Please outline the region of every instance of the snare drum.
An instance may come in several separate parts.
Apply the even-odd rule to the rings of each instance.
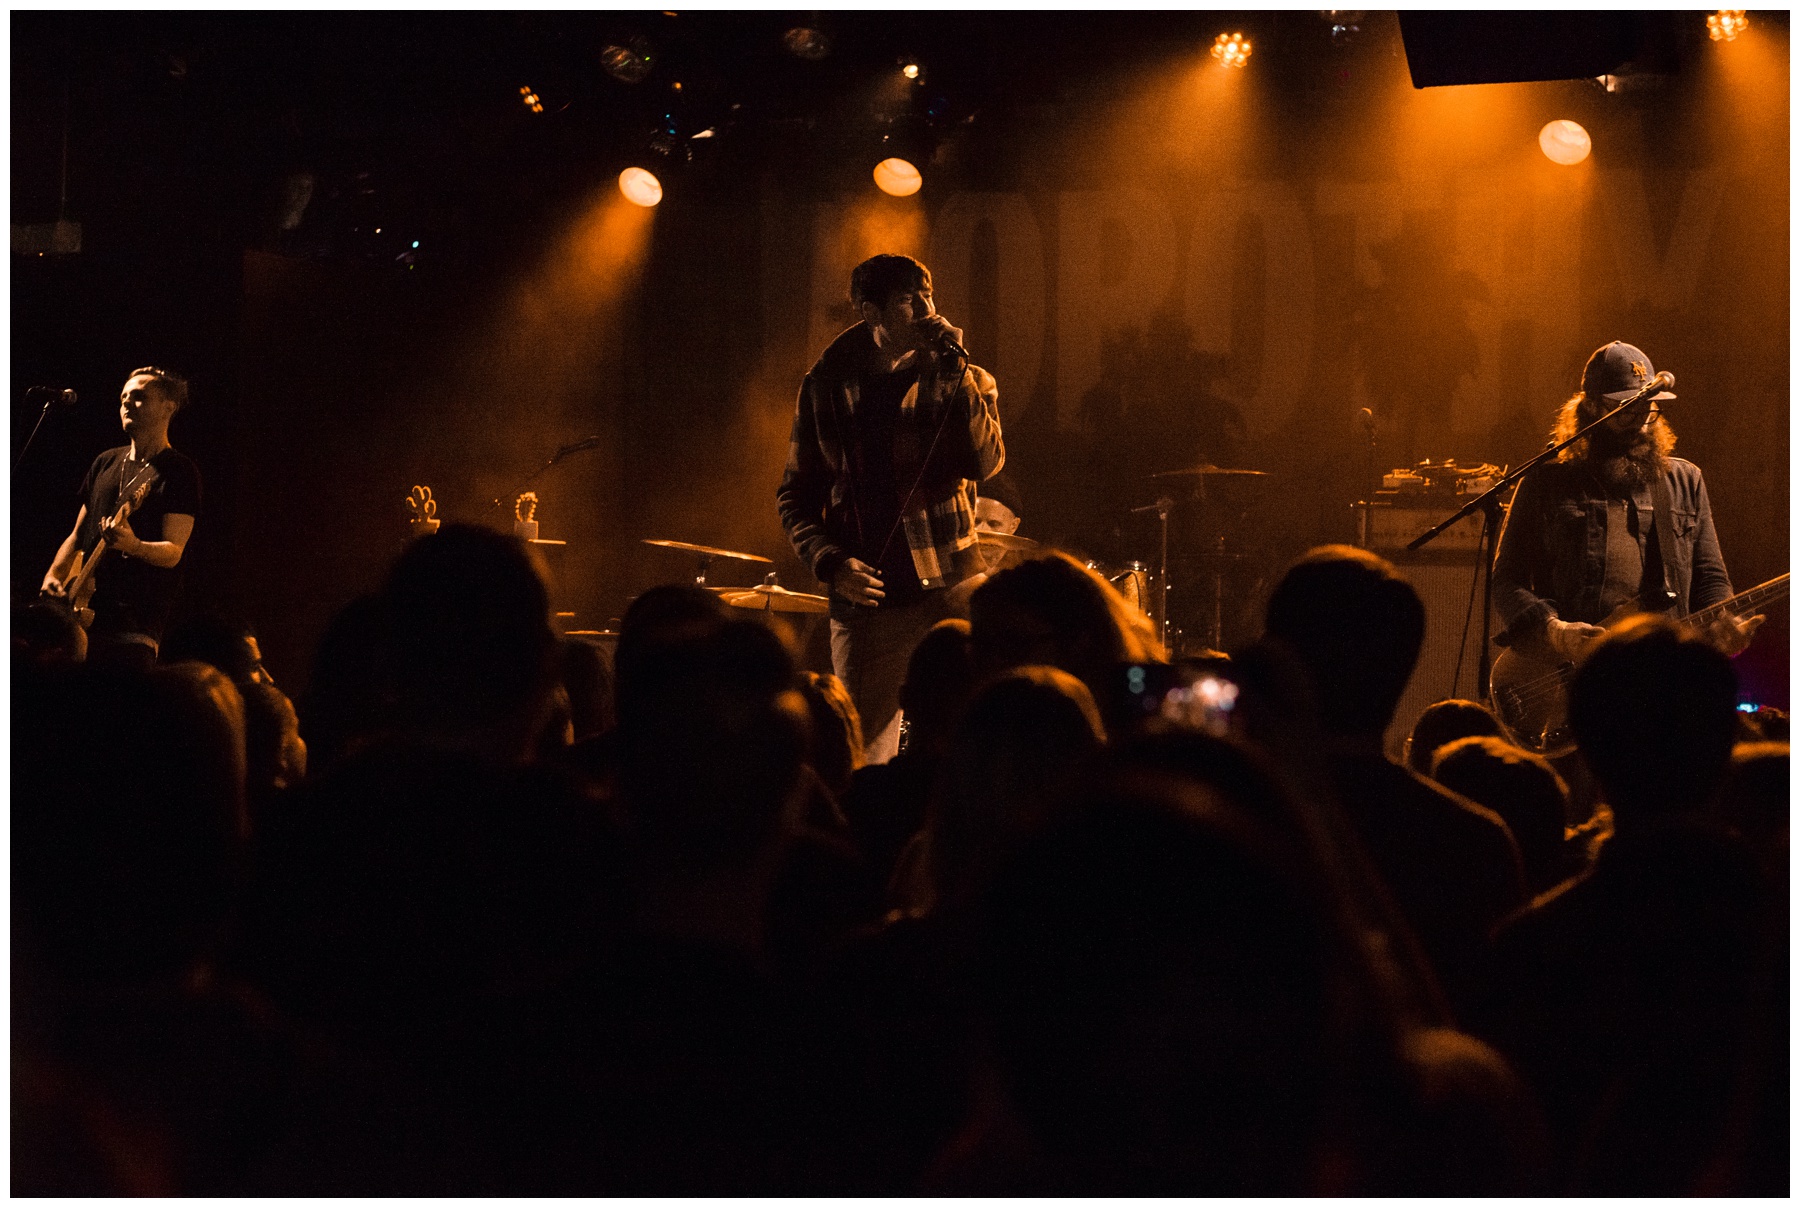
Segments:
[[[1148,616],[1151,611],[1150,587],[1153,577],[1145,564],[1138,561],[1126,562],[1122,569],[1114,569],[1096,561],[1088,561],[1086,567],[1098,574],[1117,590],[1124,599],[1140,612]]]
[[[1147,615],[1151,614],[1150,585],[1152,577],[1148,567],[1140,561],[1133,561],[1126,564],[1123,570],[1109,577],[1109,582],[1137,609]]]

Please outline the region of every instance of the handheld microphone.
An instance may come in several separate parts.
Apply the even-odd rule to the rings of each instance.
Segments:
[[[939,334],[937,341],[938,348],[943,352],[956,356],[965,361],[970,359],[967,350],[950,335],[947,330]]]
[[[78,400],[78,394],[72,389],[60,388],[48,386],[35,386],[28,388],[26,393],[28,401],[65,406],[73,406]]]

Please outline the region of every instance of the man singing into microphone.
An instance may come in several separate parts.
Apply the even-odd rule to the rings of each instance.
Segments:
[[[1635,346],[1615,341],[1595,351],[1584,366],[1582,389],[1562,406],[1552,434],[1555,444],[1623,402],[1644,393],[1640,401],[1526,476],[1520,483],[1501,538],[1494,570],[1494,603],[1505,629],[1497,640],[1543,657],[1575,658],[1604,632],[1598,625],[1623,604],[1635,611],[1697,611],[1734,594],[1717,541],[1705,486],[1698,466],[1670,456],[1677,438],[1656,404],[1677,397],[1667,390],[1645,393],[1656,377],[1649,358]],[[1745,649],[1762,616],[1739,621],[1724,618],[1708,632],[1713,642],[1730,655]]]
[[[777,493],[778,512],[795,551],[830,590],[833,670],[847,683],[861,716],[869,762],[883,762],[896,752],[899,738],[898,690],[913,648],[930,627],[955,609],[949,588],[982,570],[974,527],[975,484],[995,474],[1005,462],[995,379],[966,358],[961,331],[935,312],[930,273],[923,264],[905,255],[875,255],[851,273],[850,295],[863,320],[837,337],[809,372],[800,388],[786,468]]]

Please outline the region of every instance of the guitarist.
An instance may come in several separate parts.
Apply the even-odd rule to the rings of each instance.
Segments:
[[[120,392],[120,421],[129,443],[100,453],[88,471],[79,490],[80,510],[42,582],[44,594],[61,598],[80,552],[89,562],[106,550],[92,601],[94,617],[89,636],[91,657],[147,664],[153,660],[182,581],[179,567],[201,506],[201,478],[194,462],[171,445],[167,434],[172,417],[188,402],[189,383],[177,373],[153,366],[134,370]],[[121,523],[111,523],[124,492],[146,475],[152,477],[147,496]]]
[[[1494,571],[1494,602],[1504,628],[1496,641],[1541,658],[1574,660],[1605,631],[1599,624],[1624,605],[1632,611],[1688,613],[1729,598],[1733,591],[1719,547],[1701,470],[1690,462],[1670,456],[1677,437],[1656,404],[1676,397],[1665,390],[1625,411],[1526,476],[1517,489],[1499,545]],[[1649,358],[1637,347],[1616,340],[1593,352],[1584,369],[1581,390],[1562,406],[1551,437],[1558,442],[1647,386],[1655,374]],[[1711,641],[1729,655],[1741,653],[1764,617],[1723,618],[1707,631]]]

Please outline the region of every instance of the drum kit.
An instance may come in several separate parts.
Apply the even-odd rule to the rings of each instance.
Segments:
[[[1253,487],[1270,475],[1261,471],[1204,464],[1150,475],[1160,494],[1154,502],[1130,511],[1155,515],[1158,523],[1158,557],[1154,564],[1137,559],[1111,565],[1089,560],[1087,564],[1151,621],[1171,655],[1184,647],[1183,631],[1172,622],[1170,611],[1171,582],[1170,517],[1184,504],[1196,505],[1204,520],[1196,553],[1182,554],[1175,563],[1203,586],[1205,595],[1193,594],[1202,609],[1198,619],[1187,613],[1187,619],[1197,622],[1199,642],[1210,650],[1223,648],[1228,576],[1252,561],[1251,555],[1233,550],[1226,535],[1232,521],[1243,519],[1237,487]],[[671,539],[645,539],[645,544],[686,553],[696,558],[695,584],[710,589],[731,607],[761,612],[817,616],[830,613],[827,596],[792,591],[780,585],[772,572],[761,583],[752,587],[709,587],[706,574],[714,563],[721,560],[768,565],[772,560],[763,556]],[[977,529],[975,537],[990,572],[999,569],[1012,554],[1026,555],[1043,548],[1037,540],[995,530]]]
[[[1170,612],[1176,578],[1196,579],[1205,594],[1183,592],[1184,599],[1195,601],[1201,612],[1182,615],[1194,628],[1197,648],[1217,651],[1224,648],[1227,577],[1254,562],[1252,555],[1232,550],[1228,535],[1248,513],[1245,490],[1255,488],[1270,475],[1263,471],[1203,464],[1149,475],[1159,492],[1154,502],[1129,509],[1132,513],[1153,515],[1157,522],[1157,559],[1154,566],[1136,559],[1111,567],[1090,561],[1088,565],[1102,575],[1153,621],[1157,633],[1171,655],[1182,653],[1189,644],[1187,633]],[[1193,512],[1200,522],[1196,532],[1186,533],[1179,544],[1186,551],[1171,559],[1171,516],[1179,511]]]
[[[709,587],[705,578],[712,562],[721,559],[772,565],[772,559],[757,555],[669,539],[645,539],[644,544],[687,552],[696,556],[698,564],[694,581],[697,586],[706,587],[717,594],[730,606],[758,611],[816,615],[829,613],[829,600],[824,596],[789,591],[778,584],[774,573],[767,574],[763,583],[751,588],[731,587]]]

